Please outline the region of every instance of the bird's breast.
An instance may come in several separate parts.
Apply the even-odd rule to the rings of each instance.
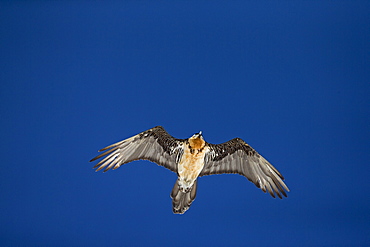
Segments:
[[[199,150],[193,149],[192,151],[190,148],[186,147],[184,151],[183,155],[178,165],[178,174],[181,182],[182,180],[183,182],[183,187],[191,187],[194,182],[195,181],[202,170],[204,166],[204,157],[207,149],[203,148]]]

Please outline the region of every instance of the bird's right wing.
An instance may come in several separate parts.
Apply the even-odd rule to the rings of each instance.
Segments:
[[[90,162],[94,161],[105,156],[94,168],[99,168],[95,171],[98,171],[104,168],[104,172],[112,168],[117,169],[122,165],[132,161],[142,159],[154,162],[172,171],[177,173],[177,165],[182,156],[184,148],[183,148],[185,140],[181,139],[177,139],[168,134],[163,127],[158,126],[138,134],[132,137],[116,143],[102,149],[98,152],[109,150],[92,159]]]
[[[287,195],[285,191],[290,191],[283,181],[284,177],[280,174],[278,170],[274,167],[264,158],[259,154],[249,145],[239,138],[236,138],[221,144],[209,144],[209,150],[206,154],[205,159],[205,165],[199,176],[227,173],[234,173],[242,175],[252,182],[264,192],[268,191],[271,196],[275,198],[275,194],[280,198],[282,198],[281,194],[286,197]]]

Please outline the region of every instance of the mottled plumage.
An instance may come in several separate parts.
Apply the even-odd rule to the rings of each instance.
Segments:
[[[273,198],[276,195],[280,198],[288,196],[285,191],[290,191],[283,181],[283,177],[271,164],[240,138],[236,138],[221,144],[212,144],[205,142],[200,132],[187,139],[177,139],[168,134],[160,125],[125,140],[118,142],[100,150],[105,152],[92,159],[91,162],[104,157],[98,164],[93,167],[98,171],[104,168],[104,172],[112,168],[116,169],[122,165],[132,161],[142,159],[151,161],[168,169],[176,173],[178,177],[171,194],[173,201],[173,212],[179,214],[183,214],[190,206],[196,196],[197,186],[197,178],[201,176],[226,173],[236,173],[244,176],[265,192],[268,191]]]

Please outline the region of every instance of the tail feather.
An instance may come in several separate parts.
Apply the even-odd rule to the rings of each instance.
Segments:
[[[191,204],[194,200],[196,196],[197,188],[197,181],[196,179],[193,185],[189,190],[188,192],[183,192],[180,188],[177,180],[176,182],[171,193],[172,202],[173,206],[173,213],[178,214],[182,214],[186,212],[189,208]]]

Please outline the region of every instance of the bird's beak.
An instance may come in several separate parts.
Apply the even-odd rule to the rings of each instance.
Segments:
[[[199,138],[203,139],[202,132],[201,130],[198,134],[198,138]]]
[[[200,133],[196,133],[191,137],[194,138],[203,138],[202,135],[202,131],[198,132]]]

